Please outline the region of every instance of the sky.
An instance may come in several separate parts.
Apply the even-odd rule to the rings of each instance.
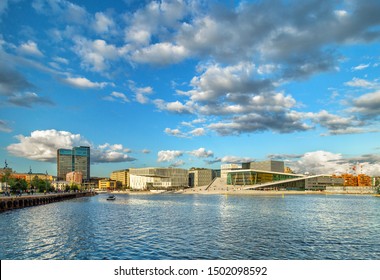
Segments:
[[[115,170],[140,167],[219,168],[221,164],[273,159],[282,160],[296,172],[325,173],[331,174],[358,171],[374,176],[380,174],[380,2],[376,0],[316,1],[210,1],[194,0],[152,1],[116,0],[102,1],[80,0],[0,0],[0,167],[6,162],[15,172],[40,172],[56,175],[56,149],[85,145],[91,146],[91,176],[105,177]]]

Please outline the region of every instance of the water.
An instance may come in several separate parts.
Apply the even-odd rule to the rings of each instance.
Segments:
[[[0,213],[0,259],[110,259],[114,260],[147,259],[155,260],[162,259],[277,259],[285,260],[292,259],[380,259],[380,198],[368,196],[323,195],[259,196],[186,195],[165,194],[161,195],[140,195],[136,196],[118,195],[115,201],[106,201],[106,195],[77,199]]]

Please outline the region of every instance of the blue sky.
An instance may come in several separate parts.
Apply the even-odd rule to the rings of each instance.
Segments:
[[[134,167],[163,166],[220,168],[220,164],[253,160],[280,159],[297,172],[327,173],[346,172],[356,165],[369,175],[380,175],[379,115],[380,111],[380,1],[132,1],[4,0],[0,5],[0,159],[18,172],[27,172],[30,165],[34,172],[56,173],[56,149],[82,145],[91,145],[92,157],[91,176],[108,176],[112,170]]]

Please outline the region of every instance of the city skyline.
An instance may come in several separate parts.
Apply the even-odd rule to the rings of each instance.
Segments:
[[[18,172],[27,172],[31,166],[34,172],[56,174],[56,150],[88,145],[91,149],[91,176],[105,177],[115,170],[145,167],[176,167],[188,169],[192,167],[220,168],[220,164],[279,159],[297,172],[329,173],[344,172],[356,165],[367,175],[380,175],[379,115],[380,111],[380,22],[378,1],[288,1],[189,1],[109,1],[98,3],[92,1],[44,0],[23,1],[7,0],[0,5],[0,159]]]

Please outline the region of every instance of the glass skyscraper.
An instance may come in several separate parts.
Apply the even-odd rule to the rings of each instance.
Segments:
[[[57,149],[57,177],[61,180],[66,180],[66,174],[73,171],[82,172],[83,176],[83,180],[87,181],[90,180],[90,147],[86,146],[79,146],[72,149]]]

